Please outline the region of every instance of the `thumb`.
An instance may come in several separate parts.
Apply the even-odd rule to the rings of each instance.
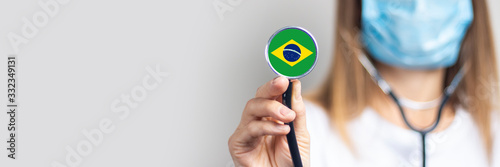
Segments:
[[[302,162],[305,166],[309,166],[310,144],[310,137],[307,129],[306,122],[306,115],[305,106],[302,98],[301,91],[301,82],[298,80],[292,80],[293,85],[292,100],[292,109],[296,114],[295,120],[293,121],[294,123],[294,127],[298,146],[300,151]]]
[[[296,117],[294,121],[294,125],[295,131],[298,135],[304,135],[309,136],[306,125],[306,115],[305,106],[302,98],[301,91],[301,82],[298,80],[292,80],[293,85],[292,98],[292,110],[296,113]]]

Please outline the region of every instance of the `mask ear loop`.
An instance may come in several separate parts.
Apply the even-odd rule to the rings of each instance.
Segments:
[[[426,155],[425,138],[427,134],[436,128],[440,121],[443,109],[445,105],[448,101],[450,97],[455,91],[458,85],[463,78],[465,73],[466,65],[462,66],[457,73],[449,86],[445,88],[439,109],[436,116],[436,121],[430,127],[423,129],[419,129],[413,126],[407,119],[403,109],[397,97],[393,92],[389,84],[384,80],[376,69],[373,64],[367,57],[360,49],[353,47],[348,48],[354,50],[355,55],[358,59],[367,72],[368,72],[372,79],[385,94],[392,98],[398,107],[405,123],[411,130],[417,132],[421,135],[422,147],[422,159],[423,167],[427,166],[426,165]],[[346,38],[346,35],[350,35],[346,32],[341,32],[340,37],[347,43],[349,43],[348,39],[352,38]]]

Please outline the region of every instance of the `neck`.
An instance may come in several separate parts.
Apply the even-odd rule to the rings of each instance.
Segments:
[[[376,65],[380,74],[388,83],[390,85],[393,92],[398,98],[405,98],[413,101],[422,102],[431,101],[437,99],[442,95],[444,87],[445,68],[433,70],[409,70],[385,65],[380,63]],[[388,97],[384,94],[379,94],[374,96],[372,105],[381,115],[390,121],[405,128],[407,128],[402,118],[399,110],[396,104]],[[416,110],[402,106],[407,118],[412,125],[418,128],[426,128],[434,123],[439,106],[422,110]],[[452,122],[454,114],[450,106],[446,106],[443,112],[441,123],[436,130],[442,129],[448,126]]]
[[[411,70],[388,66],[382,64],[378,64],[377,68],[382,76],[390,85],[394,92],[397,96],[406,98],[415,101],[430,101],[440,97],[442,95],[444,87],[443,87],[445,72],[444,68],[433,70]]]

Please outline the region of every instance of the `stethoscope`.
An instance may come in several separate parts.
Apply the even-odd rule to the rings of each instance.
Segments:
[[[440,102],[438,111],[436,117],[436,121],[429,127],[424,129],[420,129],[416,128],[408,121],[404,112],[401,104],[406,101],[401,98],[399,98],[394,94],[389,85],[380,75],[369,59],[360,50],[358,58],[362,65],[364,67],[371,77],[383,92],[390,97],[391,97],[398,107],[399,110],[406,125],[412,130],[419,133],[421,135],[422,149],[422,166],[425,167],[426,165],[426,148],[425,144],[426,140],[425,139],[427,134],[435,129],[439,123],[442,113],[444,107],[449,98],[454,92],[456,88],[462,79],[464,74],[464,67],[462,67],[453,79],[450,85],[446,87],[443,94],[441,98],[439,98]]]

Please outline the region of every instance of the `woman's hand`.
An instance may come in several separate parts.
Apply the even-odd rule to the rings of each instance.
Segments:
[[[306,125],[305,109],[301,94],[301,85],[299,80],[292,80],[293,84],[292,101],[292,111],[281,103],[281,96],[286,90],[288,86],[288,79],[284,77],[278,77],[261,86],[257,91],[255,98],[248,101],[241,118],[240,124],[230,138],[228,143],[230,152],[235,166],[253,166],[258,167],[277,166],[281,167],[284,166],[289,167],[293,166],[287,142],[286,135],[290,130],[290,126],[282,124],[293,121],[298,145],[303,165],[309,167],[309,158],[310,140]]]

